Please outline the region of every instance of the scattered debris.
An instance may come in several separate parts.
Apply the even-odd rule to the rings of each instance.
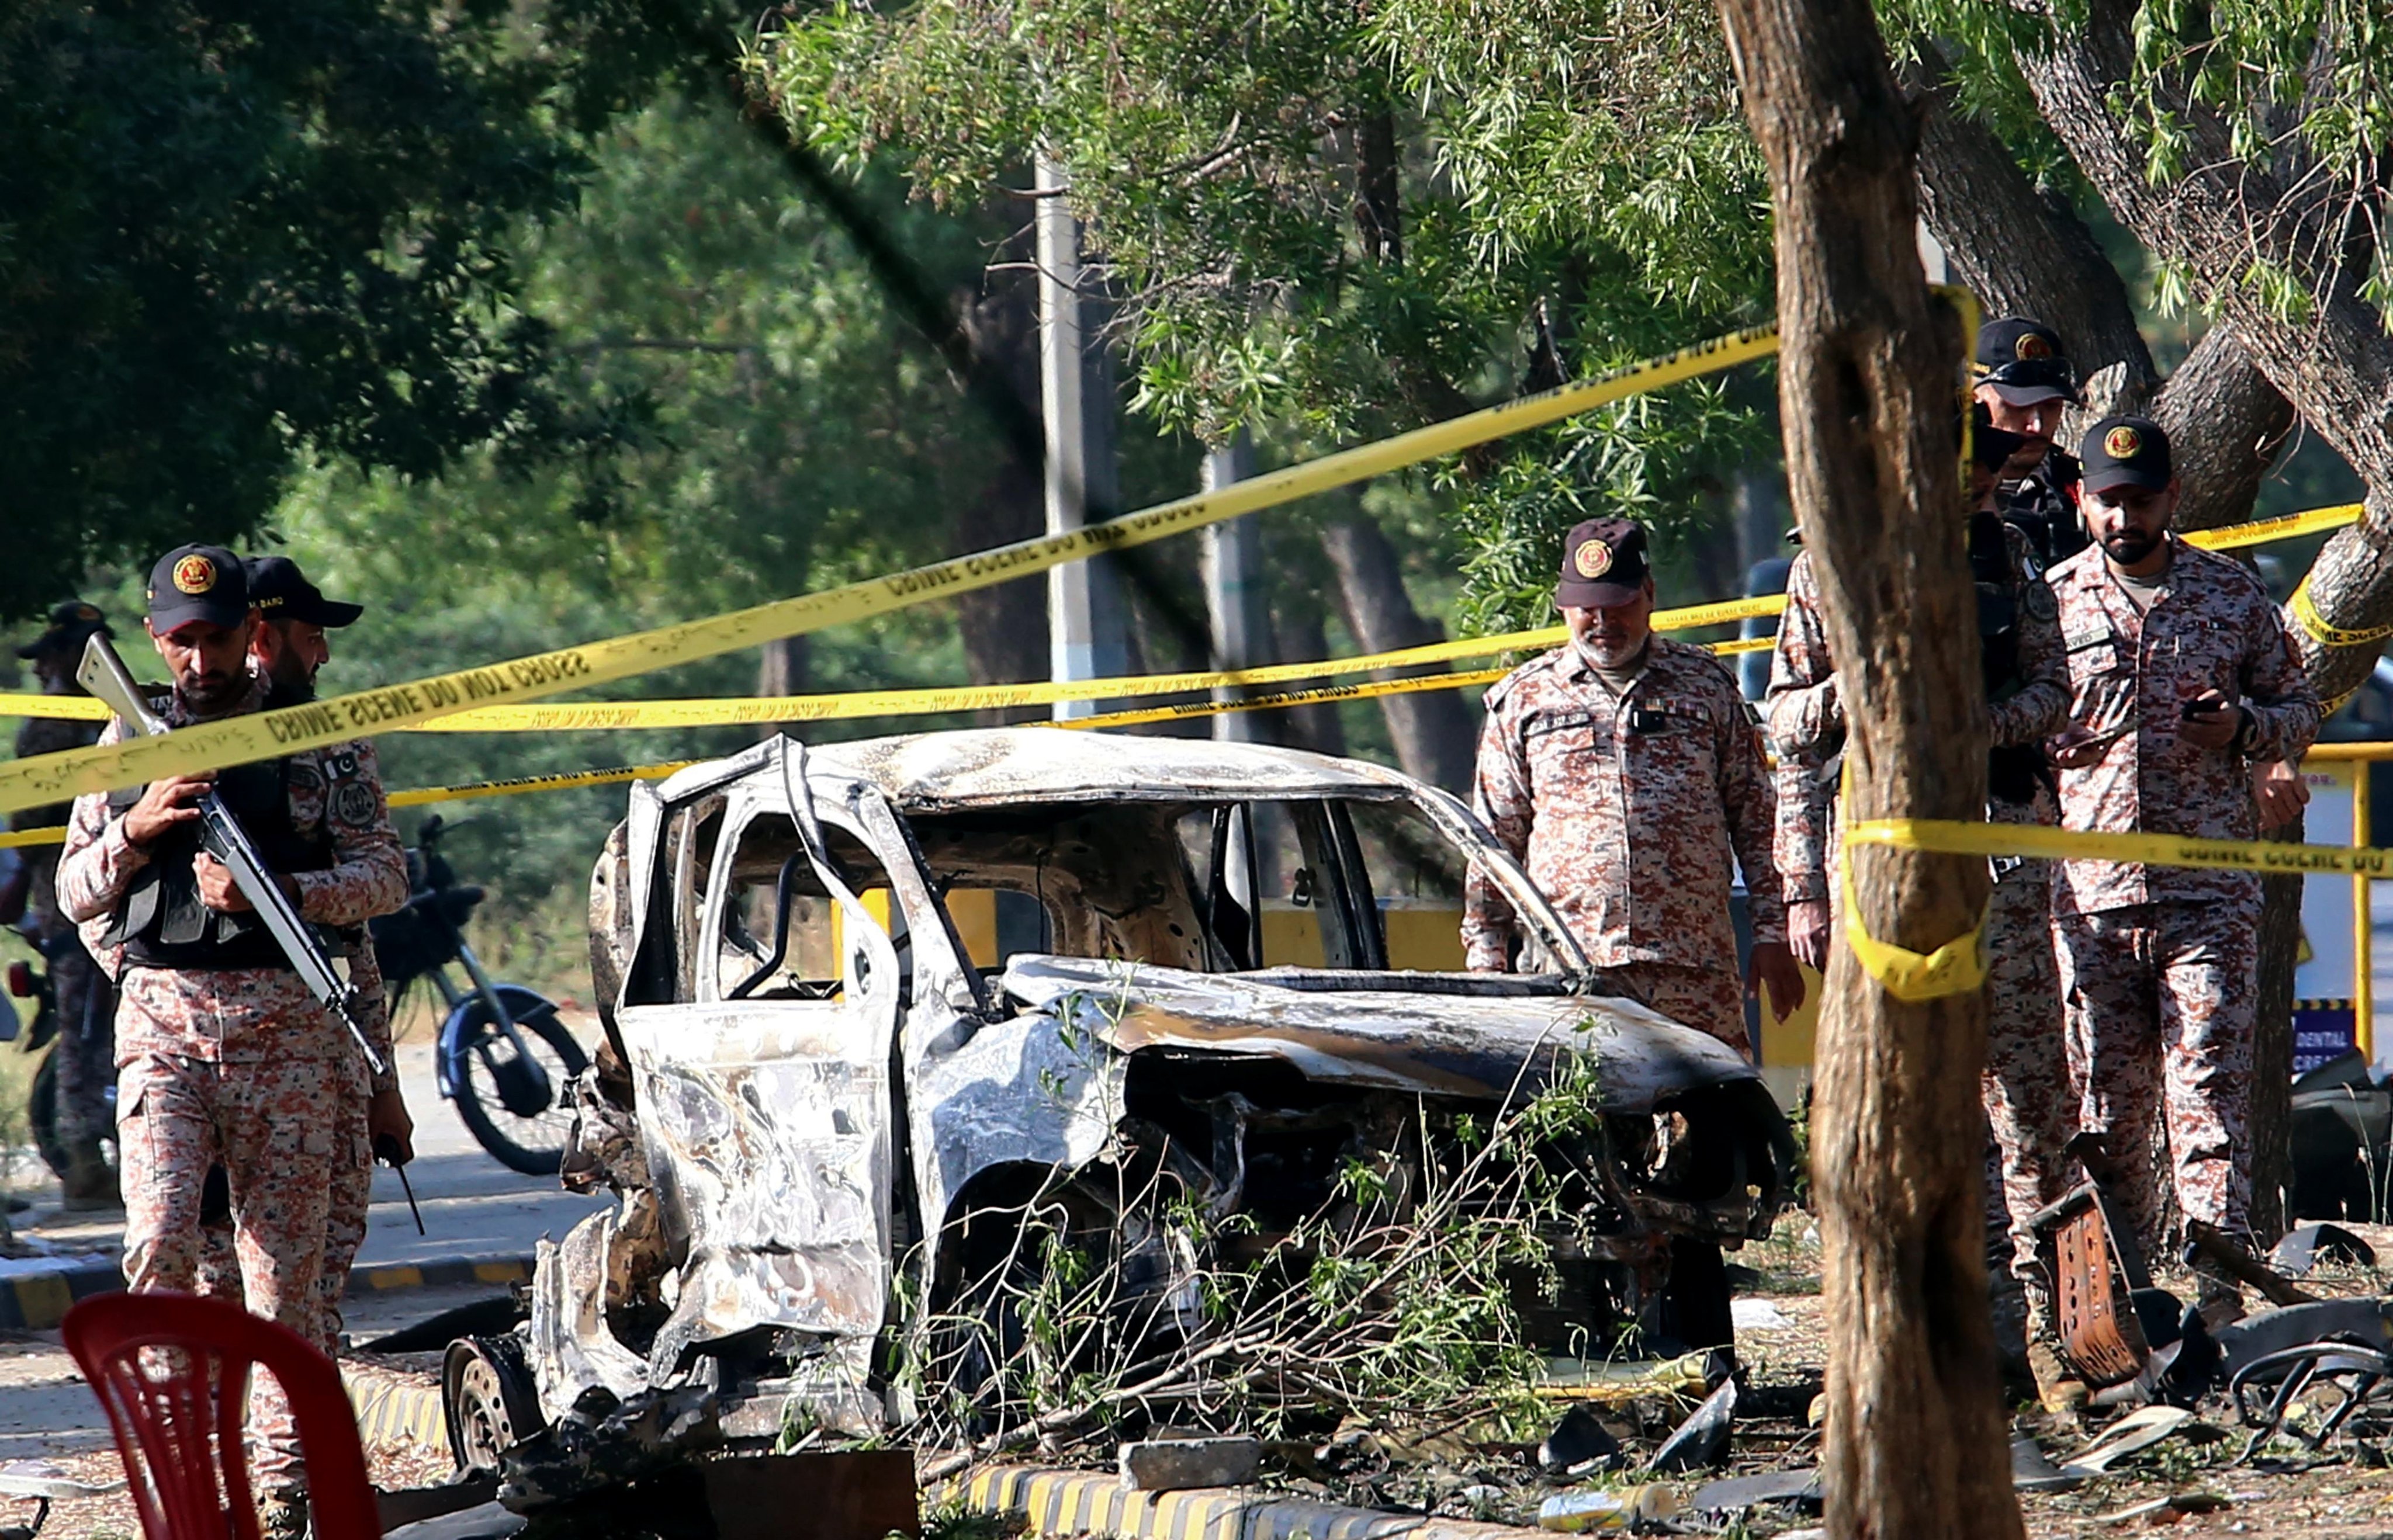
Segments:
[[[406,1523],[385,1532],[385,1540],[506,1540],[521,1533],[530,1524],[530,1519],[492,1501],[454,1512]]]
[[[0,1495],[63,1500],[84,1499],[109,1494],[124,1489],[128,1482],[122,1477],[99,1482],[80,1481],[57,1465],[46,1459],[19,1459],[0,1465]]]
[[[2119,1524],[2166,1514],[2177,1515],[2195,1515],[2218,1511],[2230,1506],[2230,1500],[2221,1494],[2203,1492],[2187,1492],[2148,1500],[2097,1517],[2095,1523]]]
[[[2188,1266],[2193,1265],[2197,1259],[2205,1260],[2233,1279],[2256,1290],[2273,1304],[2283,1307],[2318,1302],[2318,1299],[2255,1258],[2240,1245],[2203,1222],[2187,1221],[2186,1247]]]
[[[2364,1401],[2393,1376],[2393,1356],[2358,1342],[2331,1339],[2302,1344],[2268,1354],[2243,1365],[2230,1381],[2229,1391],[2240,1419],[2253,1430],[2236,1463],[2248,1462],[2274,1439],[2291,1436],[2314,1454],[2323,1449]],[[2305,1429],[2295,1418],[2312,1390],[2340,1395],[2332,1409],[2324,1409],[2322,1396],[2308,1403],[2324,1414]],[[2274,1386],[2274,1393],[2263,1402],[2254,1396],[2253,1390]]]
[[[1719,1514],[1733,1513],[1772,1502],[1798,1505],[1816,1512],[1824,1500],[1816,1468],[1803,1468],[1716,1481],[1699,1489],[1689,1501],[1688,1507],[1696,1512]]]
[[[1706,1394],[1733,1373],[1735,1362],[1732,1351],[1715,1348],[1667,1360],[1588,1363],[1577,1359],[1558,1358],[1548,1361],[1545,1377],[1535,1389],[1540,1398],[1616,1405],[1648,1396]]]
[[[1540,1505],[1538,1525],[1545,1530],[1572,1533],[1625,1532],[1636,1525],[1671,1519],[1680,1510],[1675,1492],[1667,1485],[1646,1484],[1560,1494]]]
[[[1571,1407],[1539,1445],[1536,1455],[1540,1466],[1550,1474],[1567,1474],[1591,1465],[1603,1469],[1617,1469],[1623,1459],[1621,1443],[1598,1418],[1594,1403],[1585,1403]]]
[[[1754,1298],[1736,1298],[1731,1301],[1731,1317],[1737,1332],[1783,1330],[1791,1325],[1791,1320],[1770,1299]]]
[[[1123,1485],[1137,1491],[1160,1491],[1243,1485],[1253,1480],[1260,1467],[1263,1447],[1258,1440],[1246,1437],[1199,1437],[1123,1442],[1118,1451],[1118,1469]]]
[[[2282,1237],[2271,1253],[2271,1261],[2280,1272],[2296,1276],[2307,1276],[2320,1259],[2358,1267],[2374,1267],[2377,1253],[2365,1240],[2340,1226],[2323,1222],[2301,1225]]]
[[[2082,1486],[2086,1477],[2081,1470],[2061,1468],[2053,1465],[2032,1437],[2021,1435],[2014,1438],[2010,1451],[2013,1483],[2016,1491],[2033,1493],[2056,1493],[2071,1491]]]
[[[446,1483],[375,1492],[378,1519],[385,1532],[496,1502],[499,1483],[495,1476],[484,1472],[466,1470]]]
[[[709,1460],[701,1466],[705,1504],[714,1524],[717,1540],[785,1540],[796,1533],[813,1540],[916,1540],[923,1530],[912,1454],[904,1450],[861,1450],[802,1455],[761,1455]]]
[[[1719,1466],[1727,1455],[1739,1390],[1735,1378],[1729,1378],[1690,1415],[1659,1448],[1649,1464],[1652,1470],[1658,1473],[1677,1473]]]
[[[2261,1358],[2305,1343],[2332,1339],[2352,1341],[2382,1351],[2393,1350],[2393,1297],[2328,1300],[2253,1313],[2214,1334],[2230,1376]]]
[[[2113,1463],[2160,1443],[2194,1421],[2192,1413],[2171,1405],[2146,1406],[2120,1419],[2063,1465],[2062,1471],[2083,1475],[2104,1474]]]

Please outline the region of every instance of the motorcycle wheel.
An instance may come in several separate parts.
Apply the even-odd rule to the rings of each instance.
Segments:
[[[497,1074],[514,1059],[514,1049],[490,1021],[476,1020],[464,1045],[454,1101],[463,1122],[486,1151],[514,1170],[531,1176],[556,1175],[571,1116],[563,1103],[565,1081],[587,1067],[587,1056],[557,1017],[553,1006],[544,1005],[515,1019],[526,1050],[538,1060],[548,1082],[549,1096],[543,1105],[523,1116],[511,1110],[503,1096]]]
[[[44,1163],[63,1181],[70,1166],[69,1155],[59,1131],[58,1052],[55,1049],[44,1057],[33,1079],[29,1094],[28,1112],[32,1136]]]

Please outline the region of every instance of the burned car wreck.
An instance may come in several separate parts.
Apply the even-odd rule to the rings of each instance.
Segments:
[[[1506,1112],[1563,1085],[1585,1116],[1536,1144],[1540,1222],[1556,1232],[1515,1292],[1537,1351],[1605,1355],[1628,1333],[1666,1341],[1682,1320],[1727,1314],[1714,1246],[1765,1235],[1785,1199],[1795,1155],[1787,1125],[1751,1067],[1729,1048],[1594,987],[1584,956],[1525,875],[1456,799],[1379,766],[1261,746],[1088,735],[1037,727],[929,734],[811,748],[782,738],[639,788],[593,881],[593,959],[608,1041],[577,1088],[565,1178],[620,1200],[539,1251],[529,1321],[508,1338],[457,1343],[446,1379],[460,1456],[481,1466],[543,1429],[590,1440],[640,1419],[657,1440],[770,1439],[815,1429],[870,1435],[1004,1393],[1000,1359],[1019,1349],[1062,1357],[1105,1350],[1150,1365],[1225,1335],[1223,1270],[1365,1240],[1358,1214],[1423,1213],[1469,1165]],[[1492,873],[1521,915],[1537,972],[1492,975],[1391,967],[1392,946],[1444,927],[1470,862]],[[1094,1299],[1114,1324],[1057,1344],[1019,1303],[1053,1287],[1066,1245],[1109,1272]],[[518,1451],[510,1479],[538,1487],[537,1460]],[[1715,1258],[1673,1278],[1673,1254]]]

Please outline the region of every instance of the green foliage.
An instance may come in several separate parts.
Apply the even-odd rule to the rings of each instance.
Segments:
[[[582,160],[548,120],[551,88],[536,51],[517,46],[511,7],[488,0],[429,7],[388,0],[147,0],[90,5],[26,0],[0,23],[0,439],[8,472],[13,559],[0,575],[0,614],[25,616],[60,596],[93,560],[136,557],[194,536],[238,539],[266,516],[296,458],[316,453],[419,478],[439,472],[466,446],[493,445],[513,463],[635,430],[635,402],[569,411],[554,391],[546,325],[510,303],[517,277],[505,240],[520,219],[566,208]]]
[[[1288,1437],[1327,1415],[1419,1429],[1477,1423],[1514,1439],[1535,1439],[1549,1416],[1533,1390],[1547,1364],[1521,1306],[1524,1297],[1557,1297],[1556,1246],[1595,1247],[1584,1168],[1604,1137],[1592,1058],[1566,1051],[1550,1083],[1484,1122],[1419,1104],[1396,1118],[1389,1147],[1346,1162],[1327,1202],[1283,1234],[1262,1235],[1250,1213],[1216,1213],[1213,1194],[1191,1189],[1184,1168],[1131,1139],[1079,1174],[1059,1175],[1025,1204],[979,1207],[964,1229],[981,1246],[912,1340],[909,1373],[935,1439],[1037,1422],[1046,1448],[1128,1436],[1146,1419]]]
[[[886,157],[933,202],[967,208],[1012,192],[1027,215],[1030,161],[1042,152],[1059,165],[1119,302],[1117,332],[1135,367],[1134,410],[1210,440],[1247,424],[1281,458],[1419,424],[1581,371],[1662,349],[1767,312],[1771,284],[1766,197],[1711,11],[1688,0],[1639,0],[1566,10],[1535,0],[1365,7],[1349,0],[1284,0],[1231,11],[1189,0],[1133,6],[1116,0],[963,0],[884,10],[837,3],[767,38],[754,72],[799,133],[850,163]],[[1527,624],[1541,616],[1552,568],[1532,574],[1571,520],[1601,507],[1684,529],[1701,521],[1705,476],[1746,449],[1750,406],[1705,390],[1678,391],[1431,473],[1472,561],[1467,613],[1475,625]]]
[[[2289,326],[2307,323],[2334,285],[2347,282],[2385,315],[2393,284],[2378,225],[2384,148],[2393,128],[2393,19],[2377,0],[2152,0],[2132,10],[2128,67],[2108,103],[2143,155],[2146,181],[2164,193],[2226,170],[2255,201],[2261,221],[2248,262],[2221,282],[2244,291]],[[1980,5],[1973,0],[1891,0],[1884,8],[1898,48],[1932,36],[1954,67],[1964,104],[2023,152],[2022,161],[2073,188],[2020,73],[2020,60],[2081,43],[2089,21],[2083,2],[2044,7]],[[2201,292],[2192,253],[2163,252],[2154,295],[2168,314],[2195,305],[2214,311],[2222,294]],[[2357,229],[2367,234],[2361,270],[2345,275],[2346,240]]]
[[[436,482],[321,463],[306,466],[274,513],[266,539],[297,557],[327,592],[368,604],[360,624],[334,634],[325,689],[348,690],[716,612],[947,555],[956,536],[949,518],[987,476],[994,455],[987,427],[887,305],[843,235],[799,194],[754,136],[723,110],[667,103],[623,120],[592,142],[593,174],[574,211],[515,233],[524,302],[547,320],[557,357],[575,360],[574,388],[594,397],[637,395],[653,403],[648,428],[636,450],[517,473],[496,450],[469,452]],[[481,935],[531,963],[546,932],[569,972],[579,965],[578,907],[593,851],[625,805],[620,785],[437,808],[462,825],[448,846],[462,877],[493,889]],[[752,729],[608,733],[394,735],[378,743],[390,786],[423,786],[732,752],[756,737]],[[817,690],[952,682],[963,672],[948,615],[923,608],[809,639],[807,685]],[[879,208],[942,282],[975,275],[978,248],[955,220],[883,195]],[[708,660],[598,692],[608,697],[752,694],[758,670],[753,653]],[[90,590],[118,616],[137,614],[137,573]],[[897,730],[891,722],[856,722],[810,727],[817,738]]]

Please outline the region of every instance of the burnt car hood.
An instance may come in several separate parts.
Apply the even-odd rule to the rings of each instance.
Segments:
[[[1758,1078],[1752,1065],[1729,1046],[1625,999],[1573,995],[1431,993],[1406,987],[1406,973],[1335,975],[1340,986],[1359,978],[1384,979],[1384,987],[1292,987],[1295,970],[1270,976],[1203,973],[1109,960],[1036,955],[1015,957],[1000,977],[1002,992],[1026,1008],[1063,1017],[1122,1052],[1181,1050],[1279,1059],[1314,1081],[1475,1100],[1535,1093],[1572,1052],[1593,1054],[1604,1110],[1636,1113],[1688,1089]]]

